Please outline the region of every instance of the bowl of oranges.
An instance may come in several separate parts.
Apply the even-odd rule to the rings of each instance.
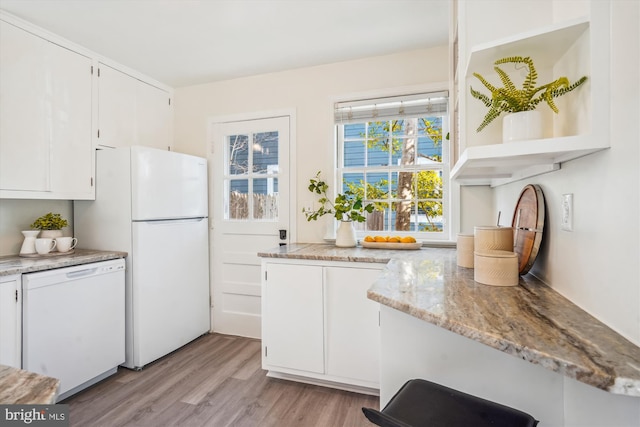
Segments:
[[[385,236],[379,235],[371,236],[369,235],[364,238],[361,245],[366,248],[381,249],[420,249],[421,243],[417,242],[415,238],[411,236]]]

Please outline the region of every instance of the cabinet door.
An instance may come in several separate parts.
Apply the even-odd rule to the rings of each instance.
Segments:
[[[263,287],[263,342],[264,348],[263,361],[267,368],[277,367],[324,374],[323,317],[323,277],[322,266],[287,265],[283,264],[267,263],[266,268],[267,277]]]
[[[171,144],[171,122],[172,118],[168,92],[141,81],[129,75],[112,68],[104,64],[100,64],[98,113],[99,131],[98,145],[110,147],[126,147],[134,145],[141,145],[166,150]]]
[[[170,147],[170,133],[171,113],[169,101],[169,94],[163,90],[139,81],[137,85],[136,100],[136,130],[137,144],[150,147],[166,150]]]
[[[367,298],[367,291],[381,273],[381,269],[346,268],[340,267],[325,267],[327,368],[327,375],[339,377],[365,382],[361,385],[368,385],[374,387],[379,383],[379,357],[380,347],[379,324],[379,304]]]
[[[98,145],[113,147],[126,147],[136,144],[136,93],[138,80],[128,75],[103,64],[99,64],[98,95],[98,120],[99,132]]]
[[[11,276],[7,277],[0,277],[0,365],[5,365],[17,368],[21,368],[21,295],[20,276]]]
[[[0,75],[0,166],[0,190],[8,190],[7,197],[26,198],[57,198],[64,199],[93,198],[93,163],[91,133],[92,90],[91,59],[43,39],[4,21],[0,21],[0,61],[2,68]]]
[[[51,138],[50,175],[51,191],[64,199],[94,198],[93,183],[93,150],[91,130],[92,94],[92,79],[91,68],[92,62],[90,58],[48,42],[48,67],[51,77],[51,85],[49,89],[52,119],[51,128]]]
[[[3,21],[0,21],[0,62],[2,69],[0,76],[0,189],[15,191],[49,191],[49,150],[50,136],[48,130],[51,118],[48,109],[48,102],[51,94],[47,92],[46,69],[45,63],[47,44],[45,40]]]

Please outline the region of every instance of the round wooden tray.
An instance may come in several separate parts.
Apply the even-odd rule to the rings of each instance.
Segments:
[[[540,248],[543,234],[545,219],[545,206],[544,197],[541,188],[537,185],[531,184],[524,187],[521,193],[515,208],[513,216],[512,225],[514,229],[514,252],[518,255],[519,269],[519,273],[522,275],[527,273],[534,263]]]

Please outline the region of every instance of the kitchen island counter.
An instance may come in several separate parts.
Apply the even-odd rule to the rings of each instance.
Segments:
[[[384,271],[368,292],[369,299],[516,357],[608,392],[630,396],[640,396],[640,348],[586,312],[530,274],[520,277],[519,287],[497,287],[484,285],[474,281],[474,270],[457,266],[455,248],[423,248],[419,250],[385,250],[358,248],[340,248],[324,244],[294,244],[258,254],[263,257],[316,260],[388,263]]]
[[[0,365],[0,404],[6,405],[15,404],[51,404],[55,403],[60,382],[58,379],[19,369],[3,365]]]
[[[28,273],[91,263],[127,257],[127,253],[118,251],[103,251],[83,249],[74,249],[73,253],[67,255],[28,257],[23,257],[18,255],[4,256],[0,257],[0,276],[5,276]]]

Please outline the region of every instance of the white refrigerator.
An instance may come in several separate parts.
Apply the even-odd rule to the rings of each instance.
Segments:
[[[123,366],[137,370],[210,331],[207,176],[206,159],[184,154],[143,147],[135,146],[96,151],[96,201],[74,201],[74,232],[79,248],[126,251],[126,335],[126,360]]]

